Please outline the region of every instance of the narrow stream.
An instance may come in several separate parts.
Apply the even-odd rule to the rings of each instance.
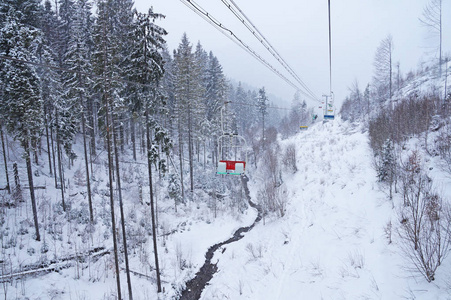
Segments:
[[[196,273],[195,277],[186,283],[186,288],[182,292],[180,300],[199,300],[203,290],[218,269],[217,265],[211,262],[212,259],[216,250],[223,246],[239,240],[244,237],[243,233],[249,232],[255,225],[258,222],[262,219],[262,211],[260,206],[252,202],[250,196],[247,184],[248,180],[247,176],[242,176],[241,179],[249,205],[258,211],[257,217],[251,225],[246,227],[242,227],[235,231],[232,237],[225,241],[214,245],[209,248],[205,256],[206,257],[205,262],[198,272]]]

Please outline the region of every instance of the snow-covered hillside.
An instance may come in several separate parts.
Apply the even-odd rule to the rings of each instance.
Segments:
[[[305,131],[280,142],[282,149],[294,144],[296,149],[298,171],[294,174],[286,172],[282,175],[288,197],[285,217],[279,218],[272,214],[268,215],[240,240],[224,246],[215,253],[212,262],[217,263],[218,271],[203,291],[201,299],[445,299],[451,298],[450,259],[446,259],[439,268],[434,283],[428,283],[412,270],[411,262],[406,259],[398,245],[402,242],[398,237],[400,194],[395,194],[394,201],[390,201],[385,186],[378,183],[367,135],[360,129],[338,119],[327,123],[318,122]],[[36,166],[35,176],[37,185],[46,186],[45,191],[38,191],[38,207],[45,243],[34,242],[28,198],[16,208],[3,205],[2,246],[2,289],[7,299],[114,299],[116,291],[107,200],[106,167],[101,154],[94,164],[94,178],[96,229],[89,236],[84,180],[82,174],[83,160],[77,159],[75,165],[66,172],[70,182],[67,202],[71,206],[69,221],[60,208],[60,190],[54,189],[52,177],[48,176],[45,160]],[[123,186],[128,239],[133,249],[130,253],[130,265],[134,299],[177,299],[186,282],[194,276],[204,262],[205,254],[210,246],[228,239],[238,228],[252,224],[258,214],[254,208],[243,206],[245,196],[213,202],[207,193],[197,191],[193,200],[179,206],[175,212],[173,200],[167,199],[164,181],[156,185],[158,216],[158,243],[164,292],[157,295],[149,224],[148,189],[144,180],[145,166],[130,164],[127,150],[123,158],[124,181]],[[438,168],[435,159],[427,159],[428,168],[437,185],[449,198],[451,179]],[[251,200],[259,202],[258,192],[262,185],[261,168],[255,170],[250,165],[248,175]],[[224,177],[215,175],[213,169],[206,172],[200,181],[216,180],[220,181],[231,180],[238,188],[241,184],[239,177]],[[19,150],[10,142],[10,158],[23,165]],[[124,298],[127,290],[123,259],[121,262],[121,284]],[[26,276],[15,275],[8,281],[10,272],[16,273],[39,268],[40,272]],[[405,151],[416,148],[421,139],[409,141]],[[389,243],[388,226],[391,222],[393,243]],[[74,149],[81,153],[80,141]],[[142,203],[139,189],[142,183]]]
[[[411,271],[411,263],[404,258],[398,246],[401,242],[395,233],[399,222],[396,197],[393,205],[384,189],[377,181],[376,174],[372,165],[372,153],[368,143],[367,134],[340,121],[320,123],[282,143],[286,144],[295,143],[297,150],[297,160],[299,171],[291,177],[285,177],[285,184],[289,194],[286,217],[266,220],[266,225],[259,224],[241,240],[228,246],[216,255],[219,271],[204,291],[202,299],[449,299],[451,295],[449,288],[450,283],[449,258],[439,269],[437,279],[431,285]],[[259,185],[258,174],[250,174],[252,184],[250,184],[252,198],[257,199],[256,191]],[[391,245],[387,235],[387,224],[391,221],[393,225]],[[450,187],[450,180],[441,183],[445,189]]]

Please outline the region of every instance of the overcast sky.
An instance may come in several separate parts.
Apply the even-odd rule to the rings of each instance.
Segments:
[[[434,39],[427,39],[428,33],[418,20],[428,0],[332,0],[331,7],[332,29],[332,86],[338,106],[347,95],[349,88],[356,79],[362,89],[371,81],[375,51],[382,39],[391,33],[394,43],[394,60],[399,62],[403,74],[416,69],[420,62],[432,58],[433,54],[426,55],[429,46],[436,45]],[[329,92],[328,21],[327,0],[233,0],[318,98]],[[157,23],[168,31],[166,38],[170,50],[177,49],[184,31],[194,46],[200,41],[204,49],[217,56],[227,77],[247,83],[257,88],[264,86],[267,92],[277,96],[286,102],[279,105],[289,105],[295,92],[293,88],[191,10],[179,0],[134,0],[139,11],[147,11],[151,5],[155,12],[163,14],[167,17]],[[227,27],[278,70],[292,80],[287,73],[236,18],[220,0],[194,0],[202,7]],[[443,21],[444,53],[451,53],[451,1],[444,0]],[[315,103],[306,99],[311,106]]]

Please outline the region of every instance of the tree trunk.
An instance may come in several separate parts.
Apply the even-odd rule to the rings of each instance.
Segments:
[[[55,188],[57,188],[57,175],[56,166],[55,151],[54,146],[53,131],[53,127],[50,127],[50,134],[51,142],[51,146],[53,161],[53,168],[54,172],[52,173],[54,174]]]
[[[122,123],[121,124],[119,127],[119,136],[121,152],[124,153],[125,151],[124,144],[125,146],[125,138],[124,127]],[[117,140],[117,137],[116,138]]]
[[[6,189],[7,189],[9,194],[11,194],[11,190],[10,185],[8,173],[7,159],[6,155],[4,138],[3,133],[3,128],[0,124],[0,132],[2,145],[3,155],[5,168],[6,182],[7,180]]]
[[[48,115],[46,110],[45,115],[45,123],[46,139],[47,145],[48,157],[49,169],[50,175],[53,175],[52,170],[52,162],[51,157],[50,140],[49,136],[48,121]]]
[[[33,178],[31,160],[30,155],[29,142],[27,139],[24,144],[25,151],[25,155],[28,179],[29,184],[29,188],[32,205],[32,209],[35,228],[36,236],[36,241],[40,241],[40,237],[38,221],[37,210],[36,200],[34,190]]]
[[[191,194],[190,197],[192,198],[193,189],[194,185],[193,174],[193,148],[192,133],[192,129],[191,110],[189,106],[188,108],[188,151],[189,159],[190,179],[190,190]]]
[[[112,130],[114,150],[116,166],[117,181],[116,181],[119,199],[120,212],[121,216],[121,224],[124,250],[125,262],[127,281],[128,285],[129,299],[133,300],[132,289],[129,266],[128,255],[125,222],[125,218],[124,214],[122,196],[120,175],[119,156],[117,144],[117,137],[114,129]],[[112,128],[115,128],[113,115],[111,115]],[[119,130],[123,132],[122,129]]]
[[[90,177],[89,170],[88,153],[87,149],[86,132],[86,128],[85,122],[86,124],[85,115],[83,111],[82,116],[82,126],[83,138],[84,154],[85,160],[86,178],[86,182],[88,197],[89,210],[90,214],[90,219],[91,225],[93,225],[94,219],[93,215],[92,198],[91,192]]]
[[[178,127],[179,145],[179,156],[180,168],[181,194],[183,200],[184,202],[184,190],[183,171],[183,146],[182,139],[181,124],[181,120],[179,120],[178,123]]]
[[[91,145],[90,149],[90,153],[91,157],[96,155],[96,140],[95,133],[96,133],[95,129],[96,125],[95,120],[95,111],[94,109],[95,105],[93,99],[91,98],[92,99],[88,99],[89,119],[88,118],[90,129]]]
[[[58,118],[58,112],[56,112],[56,117],[57,131],[56,135],[58,136],[56,138],[57,148],[58,168],[60,180],[60,186],[61,190],[62,202],[63,210],[66,211],[65,201],[64,192],[64,182],[63,177],[62,160],[62,156],[59,137],[59,132],[58,125],[59,127]]]
[[[161,288],[160,271],[159,266],[157,246],[156,233],[156,222],[154,204],[153,192],[152,177],[152,171],[151,150],[150,126],[149,121],[149,109],[147,106],[146,113],[146,130],[147,150],[148,172],[149,179],[150,197],[151,214],[152,224],[152,229],[153,241],[154,251],[155,265],[157,281],[157,291],[159,294],[162,290]]]
[[[132,117],[130,122],[131,140],[132,146],[133,158],[135,162],[136,160],[136,145],[135,128],[135,122],[133,117]]]
[[[104,102],[106,102],[106,116],[107,142],[108,162],[109,184],[110,204],[111,212],[112,230],[115,262],[116,276],[118,299],[122,299],[121,293],[120,278],[120,272],[118,258],[118,252],[116,228],[114,206],[114,200],[113,196],[114,192],[113,185],[113,166],[111,144],[111,135],[110,131],[109,118],[108,116],[109,112],[108,103],[108,99]]]

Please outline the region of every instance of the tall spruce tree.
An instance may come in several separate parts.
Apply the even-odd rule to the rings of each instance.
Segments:
[[[141,115],[145,115],[145,128],[147,152],[148,173],[150,194],[150,201],[152,224],[152,230],[155,264],[157,280],[157,291],[162,292],[161,284],[157,242],[156,221],[156,217],[153,190],[152,167],[162,161],[159,157],[157,148],[159,142],[163,141],[167,154],[169,141],[165,132],[159,124],[154,116],[164,104],[162,101],[163,97],[159,91],[160,85],[160,81],[164,73],[163,60],[161,53],[165,43],[164,36],[168,33],[163,29],[155,24],[156,20],[164,17],[162,14],[155,13],[150,8],[147,14],[136,13],[136,19],[134,25],[133,42],[130,55],[130,66],[129,73],[130,79],[139,84],[139,96],[133,99],[133,106],[135,111]],[[154,134],[154,138],[151,137],[151,130]]]
[[[50,175],[54,175],[56,183],[56,173],[54,174],[54,161],[52,162],[53,143],[49,142],[54,140],[51,135],[51,124],[54,113],[54,104],[57,100],[60,94],[61,88],[60,74],[54,69],[45,66],[53,65],[57,65],[57,56],[54,50],[57,44],[57,35],[58,21],[55,13],[52,9],[50,1],[46,0],[44,4],[44,9],[42,23],[42,29],[44,36],[45,46],[48,51],[38,51],[39,62],[44,65],[44,66],[40,67],[40,73],[42,94],[44,110],[44,119],[46,138],[48,157],[49,169]]]
[[[81,119],[83,142],[84,157],[85,163],[86,183],[91,224],[94,220],[92,201],[88,153],[87,148],[87,141],[86,118],[88,107],[88,103],[91,95],[90,90],[91,82],[89,78],[85,75],[90,72],[90,52],[89,45],[91,37],[89,29],[90,14],[91,4],[85,0],[77,0],[74,5],[74,10],[75,14],[72,22],[71,33],[65,57],[65,63],[71,71],[66,74],[64,83],[66,92],[64,95],[66,101],[71,104],[70,113],[72,115],[71,124],[74,128],[71,132],[75,134],[78,126]]]
[[[262,123],[262,140],[265,141],[265,117],[267,114],[267,107],[268,99],[266,95],[265,88],[263,87],[259,89],[257,101],[257,105],[259,113],[259,117]]]
[[[219,131],[219,124],[218,122],[220,118],[219,114],[223,103],[226,101],[227,94],[227,90],[228,86],[221,66],[217,58],[210,51],[209,56],[209,61],[207,72],[207,80],[205,101],[206,111],[206,116],[212,125],[213,132],[218,133]]]
[[[32,206],[35,230],[35,236],[36,240],[40,241],[40,236],[35,195],[34,191],[33,176],[31,160],[31,153],[34,149],[41,134],[43,127],[43,104],[39,78],[34,66],[27,62],[37,62],[36,52],[38,44],[41,44],[42,35],[40,31],[29,27],[19,21],[18,13],[11,7],[6,18],[5,25],[0,31],[0,54],[9,58],[12,60],[1,60],[1,69],[0,74],[2,85],[2,97],[0,101],[2,117],[6,124],[8,130],[21,145],[24,150],[24,156],[26,163],[30,195]]]
[[[120,86],[115,79],[119,77],[119,68],[118,64],[119,58],[118,50],[116,46],[117,42],[113,27],[115,12],[113,9],[114,6],[111,0],[99,1],[97,5],[98,11],[98,15],[93,32],[93,36],[96,47],[93,54],[94,71],[98,76],[94,82],[94,87],[101,97],[100,125],[106,137],[106,143],[108,159],[109,189],[110,207],[112,227],[112,234],[116,275],[117,295],[118,299],[122,299],[120,279],[119,258],[119,253],[117,241],[114,195],[113,180],[113,174],[114,170],[113,163],[113,138],[112,136],[114,128],[111,117],[113,108],[115,104]]]
[[[180,170],[182,176],[183,174],[183,153],[185,140],[187,139],[189,168],[190,174],[190,191],[193,192],[194,188],[193,144],[196,134],[195,130],[199,128],[200,121],[203,114],[204,108],[201,103],[203,93],[204,93],[201,77],[201,68],[199,62],[192,50],[192,46],[186,34],[184,34],[178,48],[174,53],[174,64],[175,62],[174,78],[176,106],[176,116],[178,123],[178,138],[179,148]],[[200,58],[199,51],[197,57]]]

